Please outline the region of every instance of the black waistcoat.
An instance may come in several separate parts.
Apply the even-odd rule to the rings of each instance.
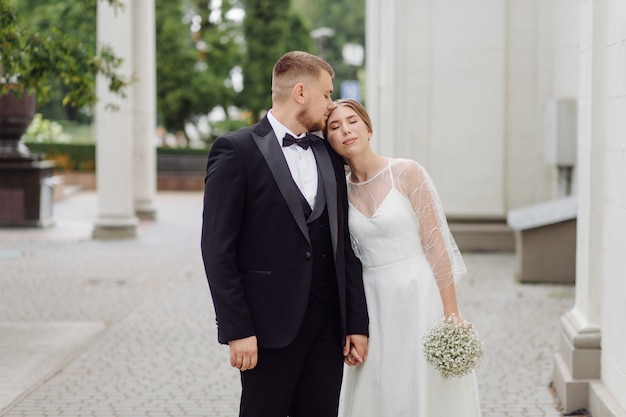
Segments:
[[[315,220],[308,222],[309,235],[311,240],[313,269],[311,287],[311,293],[330,306],[338,306],[338,294],[337,283],[331,239],[327,209],[325,207],[322,214]]]
[[[312,271],[311,294],[319,299],[325,304],[333,308],[338,306],[338,286],[336,276],[328,213],[321,179],[319,180],[315,204],[315,210],[311,211],[310,207],[302,195],[301,199],[307,223],[312,249]]]

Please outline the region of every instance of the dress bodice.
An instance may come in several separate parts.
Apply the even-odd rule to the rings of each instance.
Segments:
[[[354,205],[350,204],[349,222],[353,248],[364,266],[371,267],[385,266],[417,256],[424,256],[420,240],[418,224],[410,203],[406,196],[392,186],[372,216],[367,216],[359,211]]]
[[[435,273],[435,278],[440,288],[460,279],[466,272],[464,263],[448,227],[440,201],[429,175],[417,162],[404,159],[389,159],[385,167],[365,182],[353,182],[348,176],[349,222],[353,249],[365,267],[378,267],[388,265],[415,257],[425,258]]]

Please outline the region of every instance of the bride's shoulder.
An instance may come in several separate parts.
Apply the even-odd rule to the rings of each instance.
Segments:
[[[423,176],[426,172],[422,165],[418,162],[414,160],[410,159],[398,158],[393,158],[390,163],[391,169],[395,176],[399,178],[408,177]]]
[[[423,186],[423,184],[427,182],[428,174],[422,165],[415,160],[399,158],[393,158],[390,164],[392,173],[400,189],[408,191],[412,191]]]

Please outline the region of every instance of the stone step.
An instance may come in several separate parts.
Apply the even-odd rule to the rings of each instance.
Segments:
[[[459,248],[463,252],[515,252],[515,239],[513,230],[507,226],[505,220],[499,221],[482,221],[478,220],[474,221],[470,220],[465,221],[455,220],[449,222],[449,226],[455,240]]]

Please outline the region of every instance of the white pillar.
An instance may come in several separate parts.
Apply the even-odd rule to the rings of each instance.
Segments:
[[[133,88],[127,88],[127,98],[122,98],[109,92],[107,82],[99,77],[96,84],[98,100],[95,107],[96,173],[98,196],[98,215],[93,233],[93,238],[102,239],[135,237],[137,222],[133,201],[133,157],[134,153],[133,128]],[[123,59],[119,72],[129,79],[131,78],[133,57],[132,32],[132,9],[128,1],[123,1],[124,5],[116,10],[106,2],[98,1],[97,33],[98,45],[109,45],[118,57]],[[116,111],[104,107],[111,104],[118,106]]]
[[[372,141],[372,147],[378,152],[384,155],[393,156],[395,147],[396,136],[393,114],[395,107],[393,103],[396,82],[392,74],[395,63],[395,48],[389,46],[395,44],[396,32],[393,28],[397,25],[395,18],[396,0],[388,0],[386,4],[379,0],[366,0],[366,56],[367,90],[366,104],[374,129]],[[417,4],[420,0],[414,0]]]
[[[423,165],[433,177],[447,214],[465,218],[505,218],[504,132],[505,101],[506,3],[487,0],[467,2],[443,2],[435,0],[366,0],[367,96],[366,104],[372,119],[374,131],[372,147],[383,155],[415,159]]]
[[[601,174],[603,165],[604,131],[603,117],[604,113],[605,33],[605,0],[580,0],[581,31],[580,44],[580,66],[578,108],[578,156],[577,161],[578,185],[576,292],[575,307],[561,318],[561,346],[555,357],[553,382],[566,412],[589,407],[589,380],[601,378],[601,322],[600,309],[603,275],[601,258],[594,249],[602,246],[602,217],[599,204],[602,200]]]
[[[135,212],[139,218],[152,219],[156,217],[155,199],[156,195],[156,154],[155,139],[156,117],[156,65],[155,58],[156,52],[155,29],[155,7],[154,0],[132,0],[133,29],[132,38],[134,76],[136,76],[136,81],[133,85],[134,106],[132,111],[134,127],[133,131],[134,141],[134,198]]]

